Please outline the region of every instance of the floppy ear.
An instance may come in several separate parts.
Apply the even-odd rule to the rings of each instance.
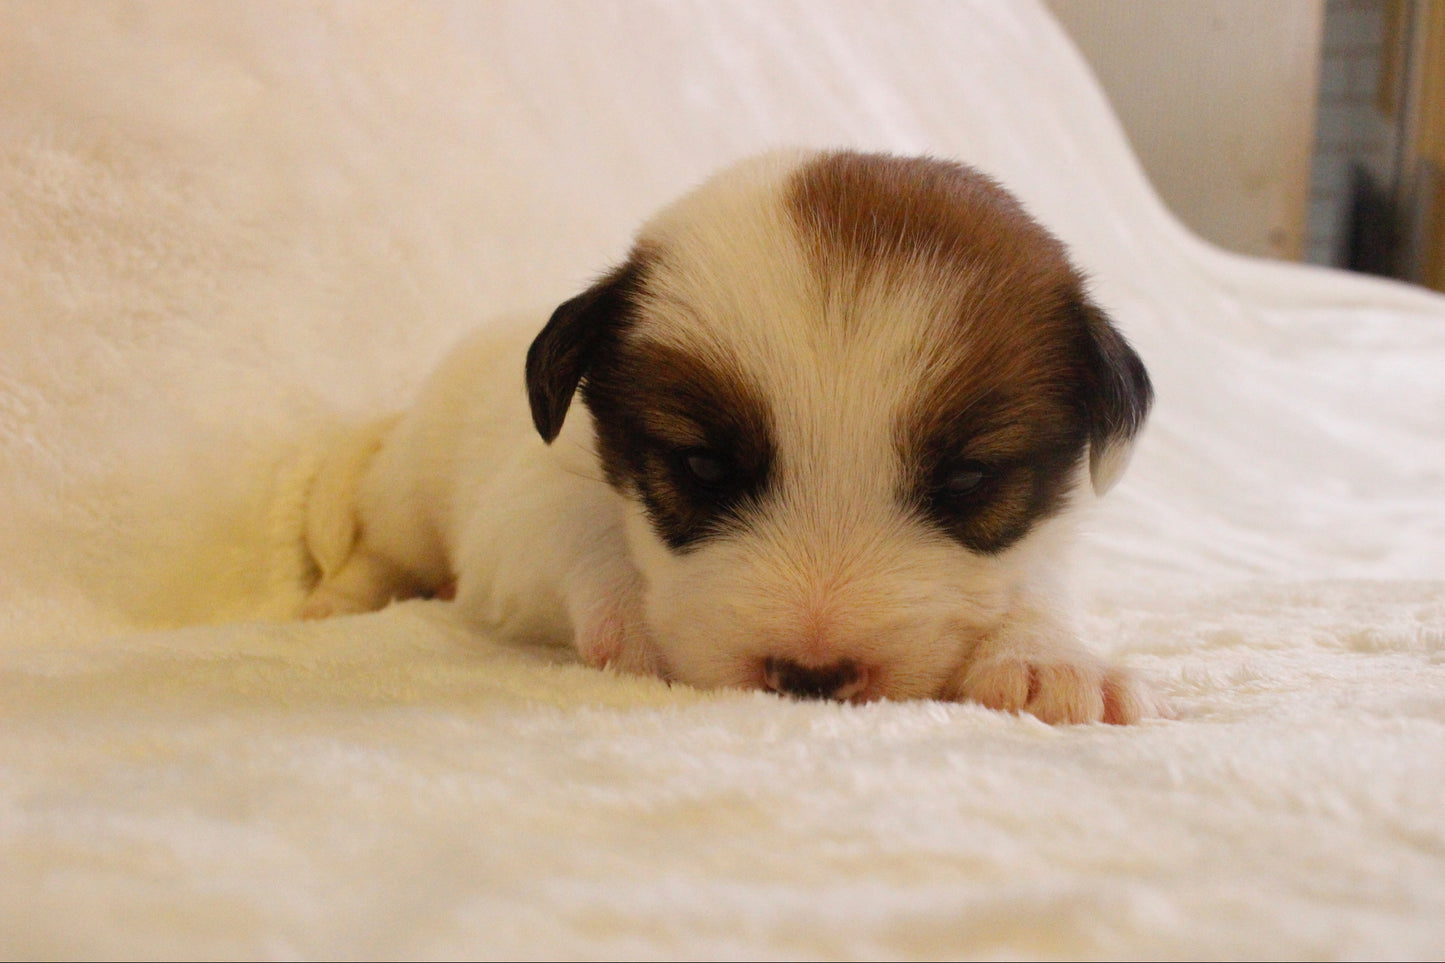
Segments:
[[[1143,362],[1102,310],[1086,300],[1080,306],[1089,340],[1089,389],[1086,403],[1089,421],[1089,454],[1091,481],[1096,494],[1102,495],[1114,485],[1129,463],[1135,437],[1145,421],[1153,400],[1153,389]]]
[[[632,315],[642,274],[637,259],[633,258],[607,275],[587,290],[559,306],[529,348],[526,360],[526,382],[533,423],[541,436],[549,445],[558,435],[579,384],[588,375],[602,345],[615,338]]]

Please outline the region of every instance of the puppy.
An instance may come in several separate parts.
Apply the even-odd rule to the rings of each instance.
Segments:
[[[847,701],[940,697],[1033,714],[1046,722],[1131,722],[1159,708],[1139,680],[1089,654],[1076,635],[1062,589],[1065,555],[1079,507],[1117,480],[1152,401],[1143,363],[1086,293],[1062,246],[995,183],[969,167],[940,160],[835,152],[763,155],[724,171],[646,223],[625,263],[556,310],[530,345],[499,330],[482,331],[445,360],[412,409],[335,452],[312,489],[306,538],[322,575],[302,614],[312,617],[373,609],[399,597],[443,593],[486,631],[571,642],[586,662],[687,683]]]

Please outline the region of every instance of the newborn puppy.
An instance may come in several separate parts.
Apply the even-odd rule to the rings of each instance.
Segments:
[[[481,332],[444,362],[411,410],[334,453],[312,487],[307,539],[322,576],[304,610],[311,617],[376,608],[397,597],[452,593],[464,614],[493,633],[571,641],[585,661],[705,687],[737,687],[853,702],[914,698],[966,699],[1055,722],[1130,722],[1156,709],[1143,684],[1085,650],[1071,621],[1060,578],[1079,505],[1115,482],[1152,401],[1142,362],[1087,295],[1062,246],[994,182],[960,163],[855,153],[770,154],[725,170],[645,225],[628,259],[589,289],[558,307],[530,346],[500,330]]]

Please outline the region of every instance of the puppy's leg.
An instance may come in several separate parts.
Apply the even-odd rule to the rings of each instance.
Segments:
[[[634,674],[666,677],[665,667],[645,625],[642,578],[626,557],[600,558],[594,554],[568,576],[564,589],[568,613],[573,625],[575,647],[585,663],[597,667],[609,667]]]
[[[1147,685],[1123,667],[1111,664],[1088,651],[1069,627],[1045,609],[1028,604],[997,631],[981,640],[945,692],[946,697],[976,701],[996,710],[1029,713],[1050,724],[1090,723],[1130,724],[1148,717],[1168,714],[1164,703],[1153,694]]]
[[[570,643],[585,664],[643,675],[664,675],[662,662],[644,621],[644,582],[630,555],[624,529],[624,502],[597,474],[589,445],[574,441],[546,447],[531,438],[497,468],[485,488],[465,498],[474,507],[457,542],[455,601],[459,612],[483,630],[515,638]]]
[[[358,432],[330,441],[308,491],[304,538],[307,549],[320,572],[320,580],[302,605],[301,618],[314,619],[378,609],[393,599],[417,593],[406,572],[366,544],[360,517],[360,494],[362,483],[386,437],[396,423],[395,417],[377,421]]]
[[[394,600],[419,594],[419,589],[412,585],[405,572],[382,556],[369,550],[363,545],[357,545],[339,569],[323,578],[305,601],[301,613],[303,619],[316,619],[376,610]]]

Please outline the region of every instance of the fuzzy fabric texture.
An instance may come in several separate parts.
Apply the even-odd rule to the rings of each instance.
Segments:
[[[4,958],[1382,958],[1439,958],[1445,936],[1445,299],[1386,282],[1229,256],[1192,238],[1160,207],[1080,57],[1040,7],[1027,3],[836,0],[198,4],[0,2],[0,932]],[[1078,585],[1091,641],[1156,680],[1178,716],[1133,727],[1053,727],[967,705],[919,702],[852,707],[683,688],[585,669],[560,650],[505,644],[465,631],[444,602],[409,602],[369,615],[308,624],[292,620],[312,574],[300,543],[302,499],[319,445],[344,426],[402,405],[450,342],[478,323],[534,324],[624,253],[631,230],[659,205],[735,157],[786,144],[937,153],[990,170],[1070,245],[1153,373],[1160,399],[1128,475],[1091,515]]]

